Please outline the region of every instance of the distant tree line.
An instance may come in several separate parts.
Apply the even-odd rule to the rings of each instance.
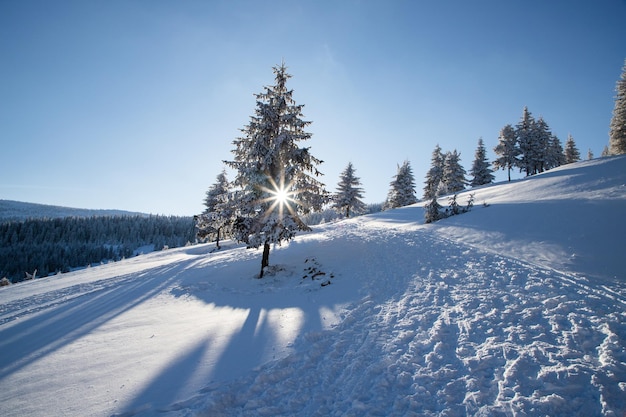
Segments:
[[[116,216],[72,217],[48,219],[32,219],[21,221],[11,221],[0,224],[0,277],[6,277],[13,282],[22,281],[36,270],[38,277],[63,272],[101,262],[115,261],[132,256],[137,249],[147,246],[159,250],[165,247],[178,247],[195,241],[195,225],[192,217],[162,216]]]

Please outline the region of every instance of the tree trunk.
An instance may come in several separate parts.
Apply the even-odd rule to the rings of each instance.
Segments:
[[[263,276],[265,266],[266,268],[269,264],[269,258],[270,246],[268,242],[264,243],[262,260],[261,271],[259,277],[260,278],[264,277]]]
[[[217,230],[216,247],[219,251],[220,247],[220,243],[219,245],[220,239],[220,232],[221,228],[218,228]]]

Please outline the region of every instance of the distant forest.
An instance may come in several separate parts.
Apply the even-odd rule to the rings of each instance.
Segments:
[[[104,262],[115,261],[133,256],[139,248],[147,247],[150,251],[183,246],[196,241],[196,231],[193,217],[161,216],[138,216],[113,216],[71,217],[48,219],[32,219],[0,222],[0,278],[5,277],[15,283],[25,279],[36,270],[36,276],[41,277],[60,272],[67,272],[74,269]]]

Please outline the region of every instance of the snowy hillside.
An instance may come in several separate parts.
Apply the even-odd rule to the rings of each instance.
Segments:
[[[473,211],[424,226],[422,208],[417,205],[317,227],[270,253],[271,274],[257,281],[260,253],[232,244],[215,253],[211,244],[164,251],[0,289],[0,414],[4,416],[134,416],[412,416],[573,416],[622,416],[626,414],[626,266],[623,238],[626,233],[626,156],[571,164],[529,179],[477,189]]]
[[[21,220],[37,218],[52,218],[75,217],[108,216],[133,216],[140,215],[145,216],[145,214],[120,210],[97,210],[73,208],[57,206],[31,203],[0,199],[0,221],[13,220]]]

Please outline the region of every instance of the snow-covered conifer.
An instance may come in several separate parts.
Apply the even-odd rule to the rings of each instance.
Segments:
[[[473,187],[492,183],[495,178],[493,171],[490,167],[490,164],[486,156],[486,150],[484,146],[483,139],[479,137],[478,146],[475,153],[475,157],[470,173],[473,177],[470,185]]]
[[[591,160],[594,159],[594,155],[591,149],[592,148],[588,148],[587,156],[587,160]]]
[[[533,163],[533,172],[534,174],[543,172],[551,167],[548,161],[550,158],[550,142],[553,135],[546,121],[540,116],[535,123],[535,142],[533,148],[533,153],[532,157]]]
[[[438,203],[436,196],[433,196],[430,202],[424,205],[425,215],[425,223],[429,223],[434,222],[441,219],[445,217],[445,216],[442,212],[443,207]]]
[[[365,212],[367,206],[362,202],[363,194],[363,189],[358,186],[361,185],[359,178],[355,176],[355,170],[351,162],[350,162],[344,171],[340,174],[340,180],[338,184],[337,191],[333,197],[333,208],[342,213],[348,218],[352,214],[359,214]]]
[[[309,229],[300,216],[320,209],[329,199],[323,183],[314,178],[322,175],[316,167],[323,162],[310,154],[309,147],[300,147],[299,143],[310,139],[312,135],[304,130],[311,122],[303,120],[302,105],[295,104],[292,90],[287,89],[286,84],[291,75],[287,73],[285,64],[273,68],[275,76],[275,85],[265,87],[265,91],[256,95],[256,110],[247,126],[242,129],[243,137],[234,140],[234,161],[225,161],[226,164],[237,171],[234,183],[239,189],[236,218],[233,225],[233,237],[253,248],[263,247],[260,278],[264,269],[269,263],[270,244],[291,240],[298,231]]]
[[[398,169],[397,173],[393,180],[390,184],[390,188],[385,206],[385,209],[396,208],[416,203],[417,199],[415,193],[415,183],[413,173],[409,161],[405,161]]]
[[[563,148],[560,140],[556,135],[551,135],[548,145],[547,153],[545,159],[546,169],[551,169],[565,164],[565,158]]]
[[[447,152],[445,156],[443,174],[438,195],[442,195],[446,194],[455,193],[459,191],[464,190],[467,183],[465,176],[466,176],[466,172],[460,163],[460,155],[456,149],[451,152]]]
[[[564,154],[565,158],[565,163],[567,164],[579,161],[580,159],[580,153],[575,144],[573,137],[569,134],[566,142]]]
[[[508,173],[508,180],[511,180],[510,172],[513,167],[519,166],[518,156],[520,152],[517,146],[517,138],[515,130],[509,123],[500,132],[499,141],[498,145],[494,148],[494,152],[499,156],[493,163],[495,169],[507,169]]]
[[[524,108],[522,117],[515,130],[520,154],[518,165],[521,171],[525,171],[527,176],[534,174],[537,171],[534,171],[536,163],[535,159],[537,139],[536,121],[526,106]]]
[[[605,157],[610,156],[610,150],[608,146],[609,145],[605,145],[601,154],[601,157]]]
[[[617,83],[616,88],[615,104],[611,121],[609,135],[610,152],[612,155],[625,154],[626,152],[626,59],[622,71],[621,76]]]
[[[232,209],[226,204],[229,200],[230,184],[227,179],[226,172],[224,169],[217,177],[215,182],[206,193],[204,204],[206,208],[202,214],[196,217],[197,235],[201,240],[211,236],[216,238],[216,247],[220,249],[220,240],[224,231],[228,226],[231,221]]]
[[[442,152],[441,147],[437,144],[432,154],[431,159],[431,166],[428,172],[427,172],[424,190],[424,199],[431,199],[436,196],[443,175],[444,155]]]

